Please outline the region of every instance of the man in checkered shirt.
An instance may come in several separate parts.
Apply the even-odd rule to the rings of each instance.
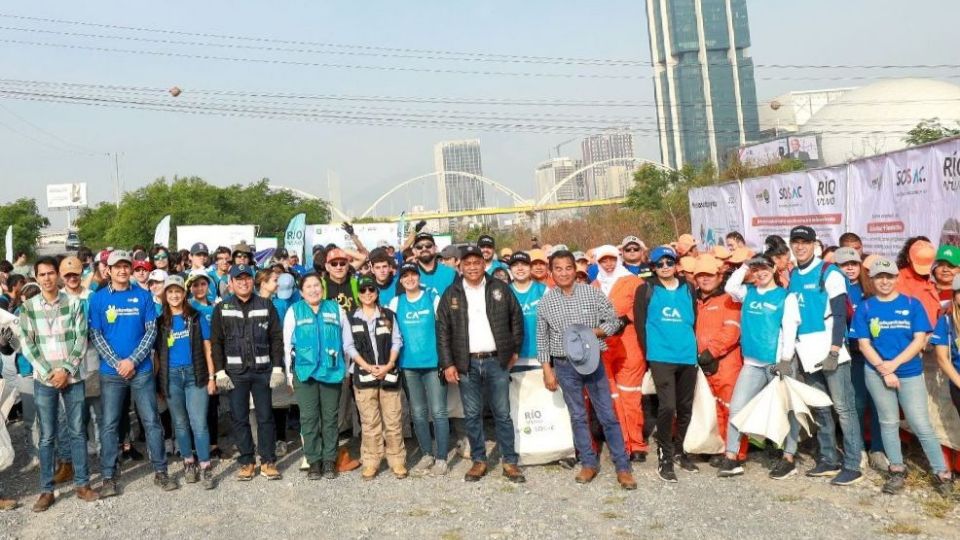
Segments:
[[[582,324],[592,329],[599,340],[601,351],[606,347],[602,339],[618,332],[621,325],[608,298],[599,290],[587,285],[576,283],[576,264],[574,255],[570,251],[560,250],[550,256],[549,267],[556,286],[543,297],[537,309],[537,343],[538,359],[543,367],[544,386],[551,391],[562,388],[564,400],[569,411],[575,446],[580,456],[581,469],[575,478],[577,483],[588,483],[596,477],[599,465],[598,455],[593,448],[583,391],[587,390],[591,404],[603,429],[617,473],[617,480],[623,489],[636,489],[637,485],[633,477],[620,425],[613,407],[608,380],[602,362],[592,374],[580,374],[568,360],[564,345],[564,333],[571,324]]]

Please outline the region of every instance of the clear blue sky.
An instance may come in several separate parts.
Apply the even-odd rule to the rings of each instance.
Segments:
[[[482,144],[484,173],[525,195],[534,195],[533,171],[551,147],[571,135],[352,126],[188,115],[0,99],[0,180],[0,203],[28,195],[42,202],[44,184],[86,180],[93,203],[113,198],[112,163],[101,153],[123,152],[121,167],[126,189],[133,189],[161,176],[198,175],[220,186],[265,178],[325,196],[327,169],[340,175],[345,209],[358,213],[377,195],[403,179],[433,171],[433,143],[447,139],[480,137]],[[509,54],[644,59],[649,58],[644,1],[562,2],[540,0],[467,2],[425,0],[345,2],[288,1],[267,3],[219,0],[144,2],[105,1],[73,2],[59,1],[6,4],[0,12],[124,25],[364,45]],[[206,61],[63,49],[0,43],[0,78],[157,87],[207,88],[363,95],[653,100],[650,79],[559,79],[388,72]],[[960,56],[950,24],[957,12],[955,0],[864,0],[784,2],[748,1],[754,56],[756,63],[833,64],[917,64],[960,63]],[[860,85],[863,81],[810,81],[809,77],[858,74],[851,71],[809,71],[769,72],[758,69],[758,97],[763,100],[788,90]],[[156,44],[95,40],[0,30],[0,38],[161,50],[186,50]],[[9,110],[67,141],[95,150],[95,156],[59,151],[8,130],[7,126],[57,147],[63,145],[10,115]],[[439,68],[563,71],[563,67],[498,64],[444,63]],[[399,65],[404,62],[339,56],[313,56],[312,61]],[[639,135],[636,154],[655,160],[660,156],[655,138]],[[432,206],[436,194],[426,186],[409,191],[407,201]],[[55,28],[50,25],[0,18],[0,27]],[[265,55],[270,53],[191,48],[225,56]],[[97,28],[56,27],[77,32],[111,33]],[[650,117],[654,109],[642,106],[631,115]],[[570,144],[563,151],[578,157],[578,145]],[[766,80],[783,74],[805,80]],[[649,75],[651,70],[632,68],[631,74]],[[507,113],[535,112],[513,107]],[[589,109],[573,114],[599,114]],[[641,127],[656,127],[652,119]]]

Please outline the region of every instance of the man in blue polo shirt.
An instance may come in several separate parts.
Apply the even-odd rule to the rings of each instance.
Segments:
[[[131,287],[130,278],[132,261],[128,252],[116,250],[108,258],[110,280],[106,287],[99,289],[89,301],[89,335],[100,357],[101,398],[103,414],[101,438],[101,473],[103,477],[101,498],[119,495],[116,477],[119,442],[118,430],[126,396],[130,391],[145,431],[151,461],[155,471],[154,483],[165,491],[177,489],[177,484],[168,476],[162,429],[159,417],[154,373],[151,354],[156,334],[155,320],[157,316],[150,292],[138,287]]]
[[[444,264],[438,264],[436,245],[432,233],[422,231],[417,233],[414,240],[413,249],[420,271],[420,281],[423,288],[433,291],[439,298],[453,282],[457,274],[455,270]]]

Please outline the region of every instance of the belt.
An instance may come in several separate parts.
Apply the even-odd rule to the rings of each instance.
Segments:
[[[497,351],[489,351],[491,352],[469,353],[469,358],[476,360],[483,360],[493,358],[498,358]]]

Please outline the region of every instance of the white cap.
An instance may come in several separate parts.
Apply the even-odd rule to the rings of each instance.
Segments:
[[[148,277],[148,282],[154,281],[163,283],[166,282],[168,276],[167,272],[161,269],[156,269],[151,271]]]

